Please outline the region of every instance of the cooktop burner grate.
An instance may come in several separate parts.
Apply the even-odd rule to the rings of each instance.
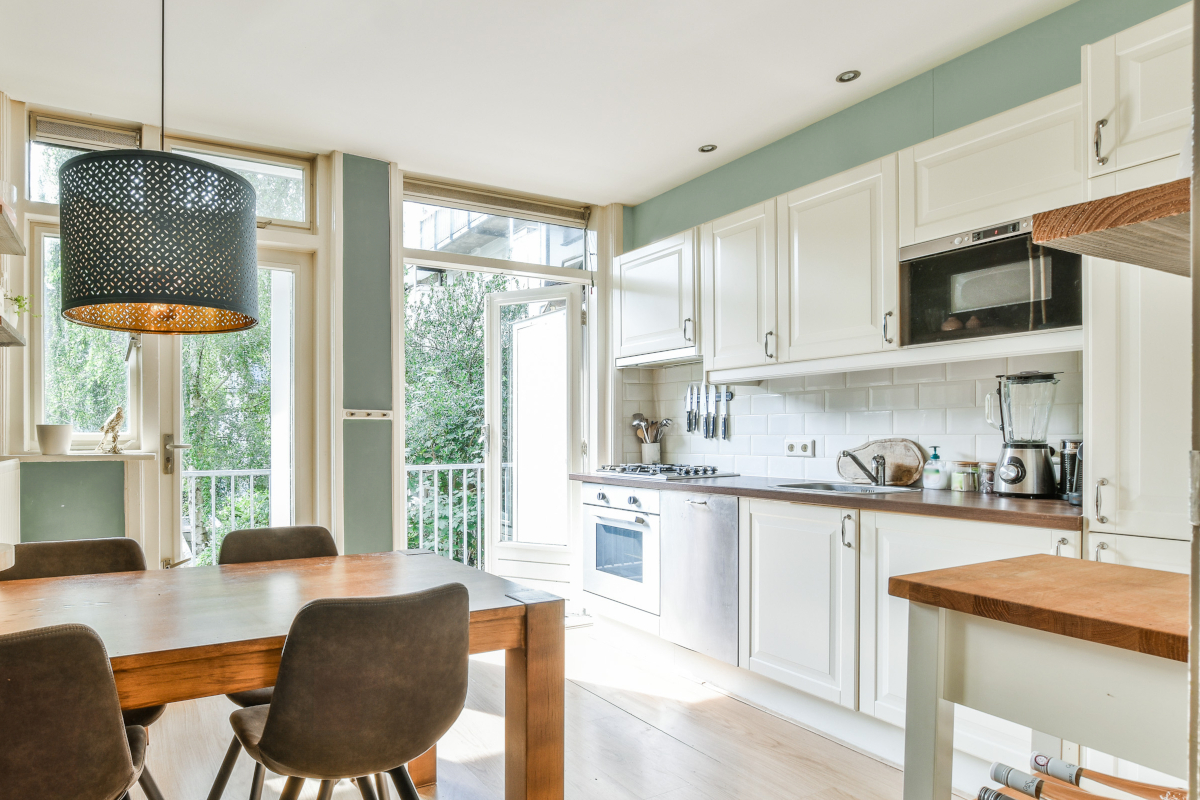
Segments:
[[[736,477],[737,473],[723,471],[714,466],[675,464],[619,464],[598,466],[597,472],[619,474],[631,477],[641,477],[662,480],[682,480],[698,478],[731,477]]]

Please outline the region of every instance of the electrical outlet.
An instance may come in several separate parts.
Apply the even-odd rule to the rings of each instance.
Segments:
[[[815,439],[802,438],[796,437],[785,437],[784,442],[784,447],[785,455],[791,457],[815,458]]]

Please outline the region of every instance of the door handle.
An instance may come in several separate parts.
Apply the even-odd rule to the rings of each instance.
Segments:
[[[693,337],[688,335],[687,331],[689,323],[694,324],[692,318],[686,318],[683,323],[683,334],[685,341],[693,342]]]
[[[1109,521],[1108,518],[1102,515],[1102,502],[1101,487],[1108,485],[1107,479],[1101,478],[1096,483],[1094,503],[1095,501],[1095,518],[1098,523],[1105,524]]]
[[[893,339],[888,337],[888,318],[893,315],[893,311],[889,311],[885,313],[883,320],[883,339],[886,344],[893,344]]]
[[[1094,133],[1094,146],[1096,163],[1102,166],[1108,164],[1108,157],[1101,157],[1102,135],[1102,130],[1107,124],[1107,119],[1101,119],[1096,122]]]
[[[768,358],[772,358],[773,356],[769,351],[769,339],[774,335],[773,331],[768,331],[764,336],[764,355]]]
[[[846,522],[853,519],[851,515],[845,515],[841,521],[841,542],[842,546],[852,549],[853,545],[846,540]]]
[[[174,434],[162,434],[163,460],[163,474],[174,474],[175,460],[174,451],[190,449],[192,444],[174,443]]]

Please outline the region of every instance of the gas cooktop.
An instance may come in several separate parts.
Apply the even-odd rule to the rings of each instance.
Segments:
[[[673,464],[621,464],[599,466],[596,472],[620,474],[629,477],[645,478],[657,480],[685,480],[699,478],[738,477],[737,473],[722,471],[713,466]]]

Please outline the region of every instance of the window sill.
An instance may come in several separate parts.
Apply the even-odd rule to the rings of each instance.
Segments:
[[[37,453],[4,455],[0,455],[0,461],[39,462],[78,462],[101,461],[151,461],[156,460],[157,454],[153,452],[133,451],[126,451],[119,454],[110,454],[87,451],[77,451],[69,454],[57,455],[48,455]]]

